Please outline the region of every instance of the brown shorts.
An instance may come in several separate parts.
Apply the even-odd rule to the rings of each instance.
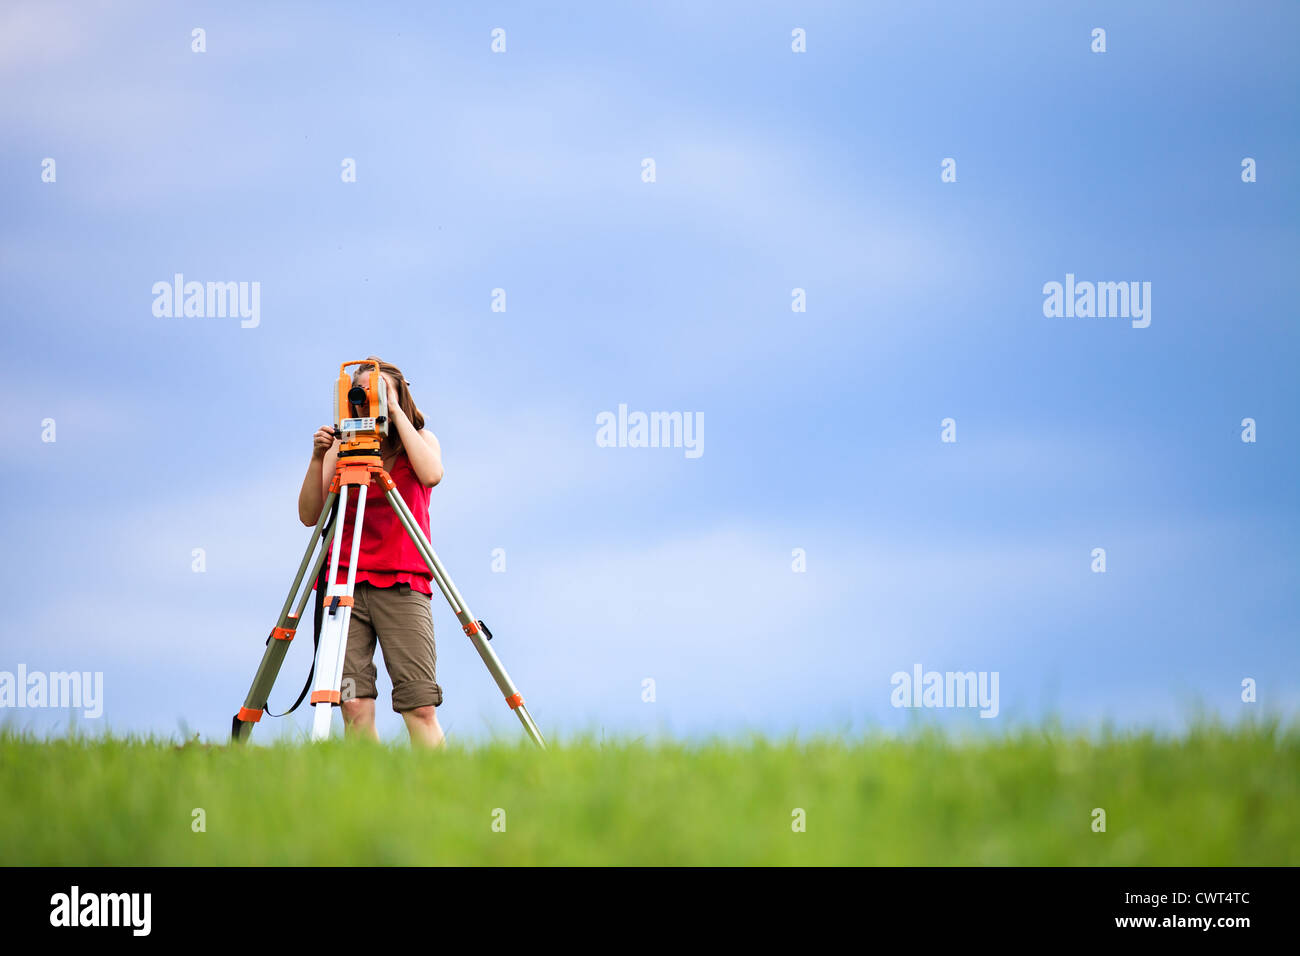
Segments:
[[[401,583],[388,587],[377,587],[364,580],[355,584],[354,604],[350,620],[341,688],[343,698],[377,698],[376,671],[373,659],[377,639],[393,686],[392,709],[398,713],[429,705],[437,706],[442,704],[442,690],[436,682],[436,657],[430,597]]]

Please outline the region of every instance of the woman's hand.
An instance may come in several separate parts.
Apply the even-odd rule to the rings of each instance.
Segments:
[[[395,427],[390,428],[390,434],[395,433],[400,437],[400,422],[405,421],[410,423],[404,411],[398,403],[395,398],[395,392],[389,392],[394,398],[388,406],[388,412],[390,419],[390,424]]]
[[[323,459],[333,445],[335,438],[334,426],[326,425],[317,430],[313,437],[313,460]]]

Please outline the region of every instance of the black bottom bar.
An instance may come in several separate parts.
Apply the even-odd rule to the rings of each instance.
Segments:
[[[401,869],[347,868],[335,877],[383,904],[371,914],[380,933],[385,912],[426,912],[432,892],[440,914],[426,929],[433,939],[446,931],[447,923],[489,907],[508,908],[521,943],[539,944],[553,936],[553,917],[581,900],[581,927],[571,926],[561,936],[606,927],[618,932],[689,930],[698,942],[701,928],[713,928],[731,939],[764,938],[784,925],[807,940],[810,931],[823,941],[843,936],[863,942],[896,938],[924,947],[937,943],[977,946],[1055,939],[1112,941],[1127,938],[1137,945],[1183,946],[1198,939],[1223,951],[1294,931],[1294,868],[994,869],[809,869],[780,872],[729,867],[723,874],[710,869],[570,868],[505,882],[490,868],[457,868],[453,874]],[[258,939],[261,950],[269,943],[301,944],[302,926],[319,918],[323,884],[308,869],[90,868],[9,868],[0,872],[7,886],[0,898],[0,923],[7,943],[29,936],[144,937],[178,942]],[[230,906],[234,886],[263,901],[258,905]],[[75,892],[78,923],[116,917],[119,926],[71,926]],[[116,894],[107,910],[99,894]]]

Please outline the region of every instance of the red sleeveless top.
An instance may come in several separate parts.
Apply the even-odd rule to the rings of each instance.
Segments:
[[[377,587],[387,587],[404,581],[413,590],[432,595],[432,574],[390,505],[379,482],[373,478],[367,492],[356,576],[356,581],[367,581]],[[398,454],[390,474],[398,492],[409,508],[427,538],[430,533],[429,504],[431,489],[420,484],[404,451]],[[345,584],[351,554],[358,488],[352,485],[349,489],[346,513],[341,532],[339,567],[336,584]]]

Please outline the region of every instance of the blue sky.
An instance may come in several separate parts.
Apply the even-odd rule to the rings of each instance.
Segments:
[[[1295,5],[1149,4],[915,4],[866,10],[858,4],[467,5],[462,12],[388,4],[17,4],[0,11],[0,261],[11,419],[2,478],[10,611],[0,639],[0,670],[103,671],[105,716],[83,729],[226,735],[309,534],[296,520],[296,496],[338,363],[375,353],[401,366],[445,452],[446,478],[432,493],[433,543],[545,730],[694,736],[750,730],[807,733],[931,721],[979,731],[1056,714],[1073,725],[1175,726],[1198,707],[1237,718],[1243,677],[1258,681],[1257,710],[1294,713],[1300,701],[1296,310],[1298,102]],[[443,727],[461,738],[520,732],[449,610],[434,603]],[[891,674],[924,668],[1000,673],[1000,718],[890,707]],[[1152,323],[1044,317],[1042,285],[1065,278],[1152,283]],[[180,273],[192,280],[260,282],[260,320],[154,317],[152,285]],[[702,413],[705,451],[597,447],[595,417],[618,408]],[[277,711],[294,698],[309,667],[310,641],[297,641],[270,701]],[[68,711],[21,709],[0,717],[45,732],[67,728]],[[380,666],[379,731],[404,737]],[[1242,157],[1257,160],[1258,182],[1241,182]],[[1107,30],[1107,52],[1090,52],[1092,28]],[[1106,574],[1089,570],[1094,547],[1107,549]],[[939,181],[943,158],[956,159],[957,182]],[[1258,441],[1239,440],[1244,417],[1257,420]],[[490,52],[492,29],[506,30],[506,53]],[[940,442],[940,421],[952,417],[958,441]],[[507,572],[491,572],[492,549],[506,549]],[[790,51],[794,28],[807,31],[807,53]],[[206,30],[206,53],[191,52],[192,28]],[[807,312],[791,312],[793,288],[806,289]],[[343,158],[356,160],[357,182],[340,181]],[[791,572],[792,549],[806,550],[807,572]]]

